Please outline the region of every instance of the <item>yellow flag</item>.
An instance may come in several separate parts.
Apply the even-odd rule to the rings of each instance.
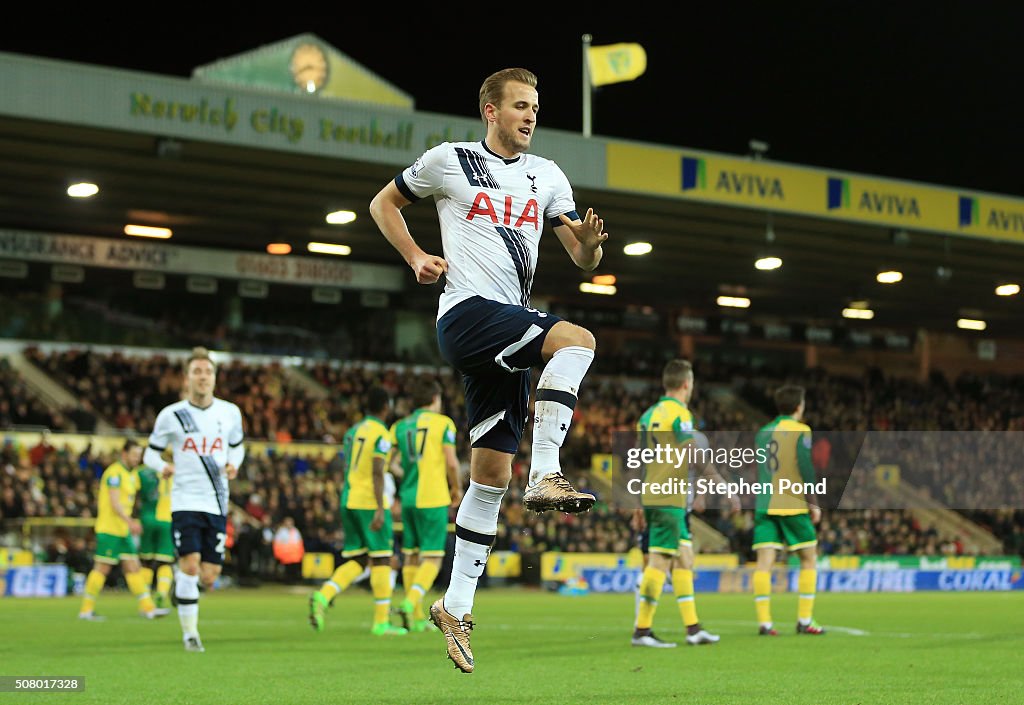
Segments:
[[[600,454],[594,453],[591,459],[591,472],[594,479],[610,487],[612,482],[614,463],[614,455],[610,454]]]
[[[900,484],[900,465],[878,465],[875,469],[875,474],[876,484],[880,486],[889,486],[894,487]]]
[[[607,45],[588,47],[588,60],[591,84],[597,86],[619,82],[634,80],[643,74],[646,69],[646,52],[640,44],[632,43],[619,43]]]

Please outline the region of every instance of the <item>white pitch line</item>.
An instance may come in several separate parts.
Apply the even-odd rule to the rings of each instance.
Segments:
[[[826,631],[836,631],[848,634],[852,636],[862,637],[871,635],[868,631],[855,628],[832,625],[826,625]]]
[[[910,638],[936,637],[950,639],[983,639],[991,635],[974,632],[880,632],[872,632],[856,628],[827,624],[823,624],[827,632],[832,631],[859,637]],[[719,624],[750,627],[756,627],[756,622],[737,620],[714,620],[714,624]]]
[[[838,626],[829,624],[827,625],[821,625],[828,631],[835,631],[853,636],[862,637],[869,636],[872,634],[865,630],[849,627]],[[757,622],[738,620],[714,620],[714,624],[724,624],[736,626],[750,627],[754,629],[758,626]]]

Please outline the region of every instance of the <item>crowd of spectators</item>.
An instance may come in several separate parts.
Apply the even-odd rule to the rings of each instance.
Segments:
[[[160,409],[180,398],[183,374],[180,364],[163,355],[128,356],[118,352],[100,353],[87,349],[72,348],[45,353],[38,348],[26,348],[25,354],[27,358],[83,400],[103,418],[120,430],[138,433],[149,433]],[[339,427],[332,415],[334,399],[314,399],[305,388],[289,382],[280,363],[250,364],[234,360],[218,368],[218,394],[233,401],[242,411],[247,434],[250,438],[283,442],[298,440],[331,441]]]
[[[643,410],[661,395],[657,378],[596,375],[584,386],[563,455],[566,471],[581,488],[590,485],[603,501],[591,512],[583,516],[536,514],[522,510],[521,491],[528,469],[530,424],[515,464],[513,482],[504,502],[496,548],[500,550],[625,552],[636,544],[628,509],[617,506],[589,473],[592,454],[611,452],[616,433],[630,433]],[[807,420],[815,430],[841,429],[857,415],[842,408],[846,403],[870,417],[857,430],[929,428],[976,422],[989,429],[1019,430],[1022,417],[1018,381],[970,379],[949,386],[936,380],[926,386],[869,375],[859,382],[812,371],[797,376],[749,379],[737,388],[755,409],[773,386],[785,381],[804,384],[809,392]],[[417,374],[436,374],[436,370],[379,366],[311,364],[302,371],[328,391],[322,399],[288,384],[280,365],[230,363],[220,368],[219,394],[238,403],[245,414],[249,438],[283,442],[302,439],[335,441],[362,416],[361,403],[371,384],[383,384],[395,395],[395,418],[412,410],[405,390]],[[274,529],[291,516],[310,551],[340,552],[343,538],[337,519],[340,470],[338,457],[262,450],[251,452],[232,487],[235,566],[243,574],[260,574],[274,565],[267,548]],[[26,448],[8,438],[0,451],[0,521],[36,517],[90,517],[94,511],[96,480],[112,458],[90,449],[73,454],[45,433]],[[45,355],[37,350],[27,352],[35,363],[81,395],[87,395],[104,418],[112,411],[119,427],[144,436],[161,406],[178,398],[181,370],[161,356],[138,359],[73,350]],[[826,512],[818,531],[822,553],[948,555],[971,550],[955,536],[940,535],[935,527],[921,525],[912,512],[891,507],[856,506]],[[699,380],[692,406],[698,429],[753,428],[763,419],[714,390],[714,385]],[[1007,503],[1009,508],[985,507],[963,513],[1002,539],[1008,552],[1024,552],[1024,504]],[[698,515],[728,538],[731,551],[749,556],[753,516],[749,506],[734,515],[713,507]],[[442,374],[446,411],[465,429],[465,409],[458,381]],[[64,536],[46,548],[55,555],[75,555],[77,536]],[[0,368],[0,382],[6,394],[26,394],[11,371]],[[465,468],[469,461],[465,433],[459,433],[458,454]],[[943,467],[930,465],[919,472],[941,472]],[[998,467],[999,458],[989,458],[988,471]],[[956,476],[946,476],[956,494]],[[986,395],[999,401],[990,405],[982,403]]]
[[[53,430],[64,431],[74,430],[74,423],[60,410],[50,408],[29,392],[24,382],[11,367],[9,362],[4,358],[0,358],[0,429],[10,428],[14,426],[28,426],[45,427]]]
[[[438,374],[438,369],[401,365],[308,363],[295,371],[308,376],[325,391],[324,397],[315,397],[285,374],[281,363],[247,364],[237,359],[218,368],[218,394],[237,403],[243,413],[248,438],[278,441],[300,440],[334,442],[361,414],[361,400],[372,383],[383,384],[394,396],[396,413],[402,413],[410,403],[406,389],[419,374]],[[127,355],[119,352],[101,353],[88,348],[68,348],[44,352],[37,347],[25,348],[25,357],[81,399],[87,408],[120,430],[144,433],[151,429],[159,409],[179,398],[182,378],[181,364],[159,354]],[[592,374],[581,391],[580,411],[576,414],[569,441],[577,464],[588,465],[591,452],[609,452],[615,431],[630,431],[643,410],[661,394],[656,377]],[[742,412],[712,397],[698,395],[693,402],[708,425],[718,428],[746,427],[752,423]],[[466,415],[462,387],[443,367],[444,407],[459,428],[465,427]],[[50,428],[69,430],[66,426],[55,425]]]
[[[232,573],[242,578],[280,574],[269,549],[274,530],[289,516],[303,536],[307,551],[328,552],[340,557],[344,537],[338,522],[340,463],[338,455],[280,455],[269,449],[249,455],[237,480],[232,483]],[[0,452],[4,470],[0,478],[0,521],[38,517],[93,517],[97,479],[114,455],[85,450],[77,454],[51,444],[51,439],[42,434],[36,443],[26,448],[7,439]],[[535,553],[548,551],[624,553],[637,545],[637,536],[630,524],[631,510],[603,502],[587,515],[537,514],[523,510],[521,498],[527,468],[519,462],[503,507],[495,549]],[[861,554],[958,555],[966,550],[956,537],[941,537],[934,527],[922,526],[910,511],[858,509],[826,513],[818,529],[822,554]],[[750,511],[735,513],[709,511],[698,515],[730,539],[730,551],[749,557],[753,521]],[[1009,537],[1007,551],[1017,552],[1024,548],[1024,512],[1007,510],[994,515],[984,514],[972,518]],[[59,532],[41,549],[60,560],[79,560],[83,551],[91,556],[86,534]],[[588,475],[579,473],[575,479],[580,488],[588,488]],[[398,504],[394,505],[393,518],[399,521]]]
[[[952,381],[935,371],[926,382],[887,376],[878,368],[869,368],[861,376],[835,375],[821,369],[803,370],[797,373],[777,371],[750,376],[738,384],[740,394],[749,402],[766,413],[771,413],[771,391],[782,383],[799,384],[807,389],[807,412],[817,430],[852,431],[1024,431],[1024,376],[964,374]]]
[[[79,454],[70,453],[67,449],[54,446],[50,432],[39,433],[38,441],[30,446],[24,447],[8,437],[0,448],[0,519],[18,519],[40,517],[73,517],[90,518],[95,516],[95,485],[105,465],[113,459],[87,450]]]
[[[878,507],[884,496],[865,492],[873,478],[873,468],[880,463],[898,466],[902,479],[948,507],[983,517],[1004,508],[1024,508],[1024,469],[1019,461],[1024,455],[1024,376],[965,374],[951,381],[935,371],[926,382],[887,377],[876,369],[868,369],[861,377],[831,375],[820,369],[747,378],[740,387],[740,394],[752,405],[768,412],[771,390],[783,382],[803,385],[808,390],[807,417],[817,436],[831,438],[837,450],[845,445],[847,468],[854,468],[853,489],[862,491],[852,504],[844,497],[843,506]],[[1013,537],[1013,530],[1000,521],[985,521],[1003,541]]]

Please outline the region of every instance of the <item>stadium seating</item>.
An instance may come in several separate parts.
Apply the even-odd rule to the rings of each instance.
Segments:
[[[343,537],[336,521],[338,466],[329,456],[277,453],[272,448],[293,441],[333,441],[361,417],[361,399],[372,383],[383,383],[395,394],[397,414],[408,410],[411,403],[405,392],[411,378],[437,369],[352,363],[343,367],[314,361],[288,368],[277,361],[250,363],[235,359],[221,368],[222,393],[243,408],[250,440],[269,441],[267,448],[251,453],[232,489],[244,566],[236,559],[235,570],[275,576],[273,561],[267,560],[265,535],[285,516],[292,516],[310,551],[339,552]],[[883,378],[869,371],[861,381],[815,370],[794,374],[737,378],[730,371],[702,382],[702,393],[693,404],[700,427],[754,429],[765,409],[766,391],[786,380],[803,384],[809,389],[809,420],[816,429],[845,428],[859,418],[866,429],[987,428],[1019,429],[1024,421],[1020,380],[965,378],[949,384],[939,378],[925,385]],[[1008,552],[1024,551],[1024,514],[1018,510],[968,512],[923,515],[914,510],[882,507],[831,511],[821,520],[821,553],[943,555],[991,551],[994,545]],[[31,347],[24,352],[40,368],[90,402],[96,413],[127,433],[144,434],[159,407],[176,397],[178,367],[166,354],[101,353],[69,346],[46,353]],[[111,457],[92,448],[76,453],[63,448],[58,434],[52,448],[43,448],[41,434],[32,443],[7,441],[2,448],[6,473],[0,476],[0,520],[7,522],[43,517],[91,517],[97,476]],[[502,515],[496,549],[518,551],[625,552],[635,544],[628,511],[601,504],[587,516],[538,515],[522,511],[521,494],[529,448],[529,430],[514,468],[515,476]],[[659,392],[657,379],[647,376],[595,375],[582,393],[572,431],[562,452],[566,468],[582,488],[597,482],[588,472],[593,454],[610,452],[614,433],[629,431],[640,411]],[[33,426],[70,431],[60,411],[47,408],[12,370],[0,363],[0,420],[6,428]],[[749,556],[752,521],[750,508],[732,517],[711,506],[700,518],[731,552]],[[450,375],[442,374],[447,408],[460,427],[465,425],[461,387]],[[53,536],[37,550],[55,552],[86,536]],[[931,480],[923,468],[906,468],[905,477],[926,486]],[[468,448],[463,437],[458,452],[464,464],[468,459]],[[999,405],[983,404],[993,393],[1001,396]],[[295,375],[303,375],[312,386],[297,385]]]

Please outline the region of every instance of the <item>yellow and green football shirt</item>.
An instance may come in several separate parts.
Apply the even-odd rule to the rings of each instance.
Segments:
[[[810,427],[788,415],[781,415],[759,430],[755,442],[758,449],[763,449],[766,460],[759,464],[759,483],[773,485],[771,493],[758,493],[756,512],[774,515],[794,515],[808,512],[806,499],[802,491],[792,489],[792,483],[815,482],[815,472],[811,458],[812,436]],[[782,479],[790,480],[789,490],[780,491]]]
[[[398,493],[403,507],[431,508],[448,506],[452,501],[447,478],[447,463],[444,450],[444,446],[454,446],[456,442],[455,422],[448,416],[421,408],[394,424],[391,430],[404,474]]]
[[[119,491],[119,502],[122,509],[129,517],[132,513],[135,496],[138,490],[138,476],[134,471],[126,468],[120,461],[116,461],[106,468],[101,478],[98,499],[97,518],[95,526],[95,532],[115,536],[125,537],[129,535],[129,525],[115,513],[112,507],[110,492],[114,490]]]
[[[394,443],[390,430],[381,420],[371,415],[368,415],[352,429],[351,446],[347,451],[346,458],[347,467],[345,493],[347,494],[345,507],[349,509],[377,509],[377,504],[373,484],[373,460],[378,457],[386,464]],[[384,507],[390,504],[385,493]]]
[[[638,447],[651,449],[668,446],[679,448],[693,442],[693,419],[692,414],[685,404],[673,397],[663,396],[643,413],[637,424]],[[666,462],[654,462],[645,464],[643,482],[663,484],[670,479],[689,480],[689,463],[684,460],[678,468],[675,461],[666,456]],[[683,493],[673,495],[643,495],[643,504],[651,506],[686,506],[686,498]]]
[[[141,466],[137,472],[140,490],[139,495],[140,503],[139,516],[144,521],[172,522],[170,497],[173,478],[165,478],[155,470],[146,466]]]

